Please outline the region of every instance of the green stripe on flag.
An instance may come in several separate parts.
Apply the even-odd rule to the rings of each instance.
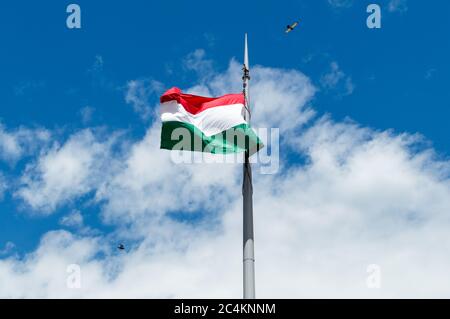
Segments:
[[[265,146],[248,124],[241,124],[222,132],[212,136],[205,136],[202,131],[195,126],[189,123],[174,121],[162,122],[161,141],[161,149],[174,150],[179,150],[205,152],[216,154],[226,154],[243,152],[248,149],[250,156]]]

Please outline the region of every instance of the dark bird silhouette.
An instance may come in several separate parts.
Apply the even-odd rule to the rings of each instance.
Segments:
[[[285,32],[288,33],[292,31],[298,26],[299,22],[297,21],[292,24],[290,25],[287,25]]]
[[[123,244],[119,244],[117,248],[120,250],[125,250],[125,246]]]

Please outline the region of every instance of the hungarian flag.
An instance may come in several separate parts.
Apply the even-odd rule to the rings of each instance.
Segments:
[[[160,97],[161,107],[160,111],[162,123],[161,144],[161,149],[208,152],[216,154],[226,154],[247,151],[252,155],[264,146],[244,118],[244,111],[245,99],[244,94],[230,94],[215,98],[198,96],[183,93],[179,88],[172,88]]]

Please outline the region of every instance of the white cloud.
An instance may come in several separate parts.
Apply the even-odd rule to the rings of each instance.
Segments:
[[[115,134],[104,141],[100,140],[91,130],[87,129],[75,134],[68,139],[63,146],[55,142],[53,147],[42,153],[35,163],[29,164],[20,180],[21,184],[20,188],[16,191],[15,196],[21,199],[34,210],[43,214],[52,213],[58,205],[74,199],[96,189],[103,182],[114,165],[109,155],[110,148],[115,138]]]
[[[147,216],[160,216],[172,211],[183,210],[186,214],[205,206],[221,207],[230,195],[225,191],[220,196],[217,192],[236,186],[237,177],[234,173],[236,167],[230,164],[224,166],[196,164],[192,165],[186,164],[175,165],[171,160],[170,152],[159,149],[160,128],[157,124],[147,132],[143,140],[133,146],[128,157],[120,168],[118,173],[110,181],[97,191],[97,200],[105,203],[104,210],[104,217],[108,220],[123,220],[132,221]],[[207,197],[210,201],[204,201]]]
[[[188,70],[195,71],[199,77],[205,79],[209,79],[214,73],[213,65],[213,61],[209,59],[206,59],[206,52],[202,49],[197,49],[187,55],[183,62],[184,67]]]
[[[373,130],[349,121],[335,122],[327,117],[312,119],[307,105],[315,92],[307,77],[297,71],[259,67],[253,68],[251,87],[256,121],[274,126],[285,126],[287,139],[281,147],[288,145],[295,152],[289,155],[291,159],[301,155],[307,159],[303,166],[285,162],[279,175],[254,175],[254,194],[257,298],[281,297],[290,298],[313,297],[445,297],[450,295],[448,270],[450,245],[448,209],[450,205],[450,163],[439,159],[432,149],[428,149],[420,136]],[[64,231],[51,232],[44,236],[38,249],[24,259],[7,258],[0,262],[0,297],[136,297],[141,298],[166,297],[196,298],[241,297],[242,254],[241,167],[223,164],[173,165],[168,152],[158,150],[160,124],[154,124],[143,139],[133,145],[112,177],[93,174],[98,181],[86,188],[97,189],[97,198],[102,206],[104,219],[118,227],[112,238],[129,238],[137,241],[125,255],[116,252],[109,236],[76,236]],[[202,84],[197,87],[214,93],[240,87],[231,80],[238,75],[238,63],[232,62],[227,72],[215,76],[208,86]],[[76,263],[82,267],[82,289],[66,288],[66,266]],[[382,289],[367,289],[367,267],[370,263],[381,266]],[[177,221],[169,217],[172,211],[190,215],[201,210],[208,214],[199,222]],[[295,125],[280,117],[264,115],[278,112],[289,114]],[[46,190],[48,182],[41,177],[38,184]],[[62,153],[65,146],[49,153]],[[278,97],[283,97],[287,103],[278,103]]]
[[[403,13],[407,11],[408,9],[407,0],[390,0],[389,4],[388,5],[388,11],[391,12],[398,12]]]
[[[154,80],[143,79],[145,80],[132,80],[127,83],[127,88],[125,99],[127,103],[132,105],[134,111],[144,120],[149,120],[152,115],[154,111],[151,106],[150,98],[159,94],[162,93],[163,87],[162,83]]]
[[[405,13],[408,9],[408,5],[407,0],[389,0],[387,4],[387,8],[389,12],[393,13],[394,12]],[[327,0],[329,4],[330,5],[335,8],[349,8],[353,6],[354,2],[354,0]]]
[[[59,219],[59,224],[64,228],[68,228],[72,231],[76,232],[78,235],[82,235],[87,237],[91,237],[100,235],[101,233],[100,231],[89,226],[85,224],[84,218],[82,213],[79,210],[75,209],[69,213],[65,215]]]
[[[339,66],[337,62],[333,61],[330,65],[330,69],[329,72],[323,75],[320,80],[321,85],[327,90],[335,90],[339,91],[341,96],[351,95],[355,89],[355,85],[353,83],[352,78],[344,73]]]
[[[316,89],[311,82],[310,79],[300,72],[293,70],[287,70],[264,67],[257,65],[251,68],[252,79],[249,87],[251,93],[252,125],[256,127],[273,128],[280,128],[287,133],[293,129],[299,127],[310,119],[314,115],[314,111],[308,105],[315,93]],[[218,74],[213,72],[209,77],[209,81],[199,80],[203,84],[196,85],[186,90],[188,92],[194,94],[217,96],[226,94],[230,92],[242,92],[242,66],[235,59],[231,60],[228,68],[224,73]]]
[[[172,163],[169,152],[159,150],[160,124],[154,124],[148,131],[143,140],[135,144],[131,149],[128,159],[124,161],[119,174],[97,192],[97,200],[106,202],[103,214],[107,220],[117,218],[134,219],[146,214],[162,215],[168,211],[195,211],[209,206],[220,207],[233,197],[239,196],[239,192],[228,192],[224,190],[239,189],[240,175],[240,166],[228,164],[211,164],[177,165]],[[315,89],[308,78],[300,72],[255,66],[252,70],[252,84],[251,84],[253,116],[252,121],[255,127],[281,128],[286,136],[305,123],[315,114],[307,105],[314,94]],[[202,92],[206,95],[218,95],[240,91],[241,67],[236,61],[232,60],[227,71],[221,75],[214,72],[204,76],[210,78],[208,82],[199,79],[200,84],[185,91],[192,92]],[[125,196],[129,201],[122,201]]]
[[[0,200],[2,200],[4,195],[4,193],[6,190],[8,186],[7,187],[7,183],[6,180],[4,176],[0,171]]]
[[[72,212],[62,217],[59,222],[62,226],[81,228],[84,224],[83,217],[80,211],[76,210],[73,210]]]
[[[328,0],[328,3],[332,6],[338,8],[344,8],[351,7],[353,4],[353,0]]]
[[[22,81],[16,85],[14,87],[14,94],[19,97],[24,97],[27,95],[43,89],[46,87],[46,82],[42,80],[29,80],[25,81]]]
[[[57,298],[74,296],[78,293],[75,289],[71,290],[67,288],[66,282],[68,261],[71,265],[78,263],[82,264],[88,261],[94,262],[91,266],[84,267],[85,274],[82,278],[87,281],[99,274],[93,274],[93,269],[97,268],[93,259],[94,254],[101,249],[96,239],[90,238],[78,238],[78,240],[74,240],[74,236],[64,231],[48,232],[42,239],[39,247],[34,253],[27,256],[18,266],[12,257],[2,261],[0,265],[0,271],[2,279],[2,285],[0,285],[0,295],[5,297],[28,298],[50,297]]]
[[[104,62],[104,60],[102,56],[100,55],[96,55],[95,60],[92,66],[91,71],[94,72],[99,72],[103,70]]]
[[[30,129],[22,127],[13,130],[9,130],[0,122],[0,159],[4,160],[13,164],[24,156],[42,146],[49,141],[51,136],[49,131],[41,128],[35,129]]]
[[[9,241],[4,245],[4,247],[0,249],[0,256],[6,255],[11,253],[14,249],[16,247],[14,243]]]
[[[83,124],[87,124],[90,122],[91,122],[93,114],[95,110],[94,108],[89,106],[84,106],[80,111],[81,120]]]

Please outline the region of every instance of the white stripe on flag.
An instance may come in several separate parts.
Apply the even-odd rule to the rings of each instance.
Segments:
[[[194,115],[186,111],[184,107],[175,101],[170,101],[161,104],[160,112],[161,114],[161,120],[164,122],[173,121],[189,123],[195,126],[203,132],[208,137],[227,130],[235,126],[246,123],[243,117],[243,104],[234,104],[210,108],[200,113]]]

